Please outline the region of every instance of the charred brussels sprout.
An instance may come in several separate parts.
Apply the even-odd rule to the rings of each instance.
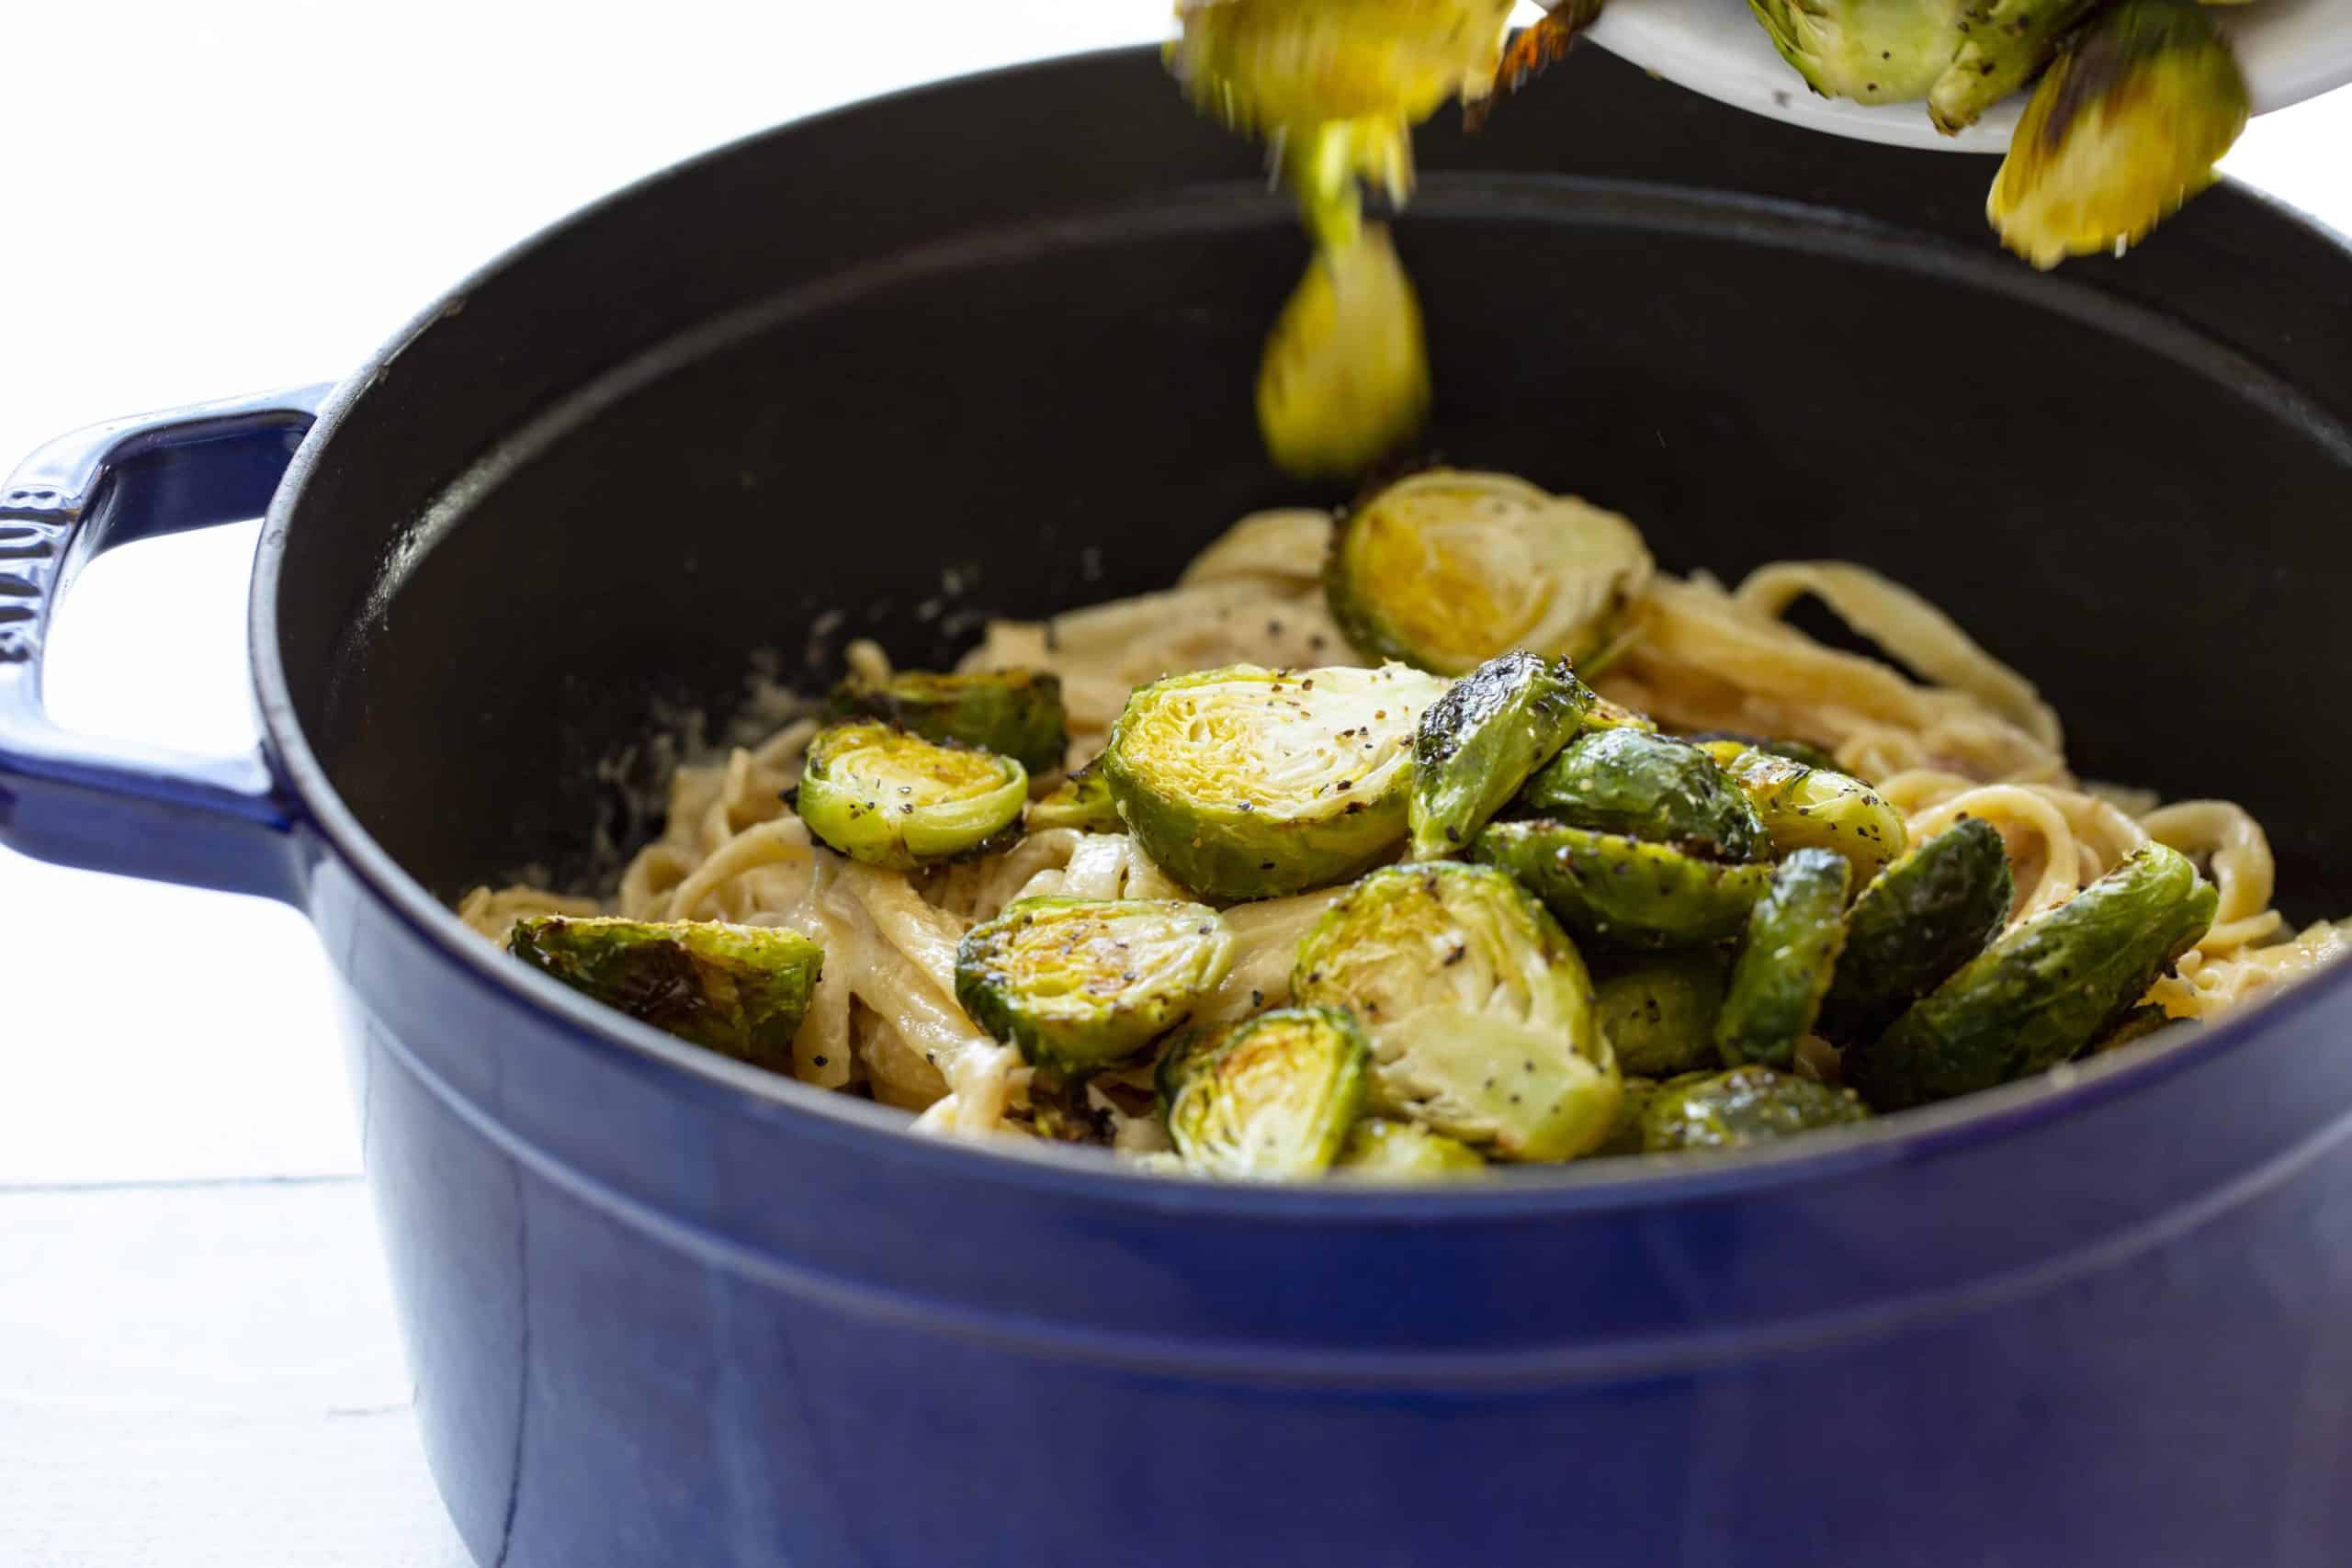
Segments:
[[[1294,1179],[1320,1175],[1331,1167],[1363,1104],[1371,1051],[1357,1023],[1344,1012],[1307,1006],[1272,1011],[1178,1045],[1164,1063],[1160,1077],[1168,1130],[1186,1168],[1199,1174],[1239,1179]]]
[[[1528,777],[1576,734],[1592,695],[1566,666],[1516,651],[1487,662],[1456,683],[1421,714],[1415,739],[1412,790],[1408,803],[1411,855],[1419,860],[1462,853],[1479,828],[1512,797]]]
[[[1702,1149],[1736,1149],[1817,1129],[1867,1121],[1871,1111],[1851,1092],[1754,1066],[1666,1086],[1651,1101],[1644,1115],[1643,1147],[1652,1153]]]
[[[1873,1037],[1912,1003],[1979,953],[1996,936],[2007,919],[2015,889],[2003,840],[1988,822],[1973,818],[1959,822],[1908,852],[1866,886],[1847,917],[1847,944],[1822,1009],[1819,1026],[1825,1037],[1840,1042]]]
[[[1597,979],[1596,998],[1600,1021],[1623,1072],[1645,1077],[1671,1076],[1712,1066],[1717,1057],[1713,1032],[1725,995],[1725,963],[1715,949],[1645,956]]]
[[[1344,476],[1361,472],[1409,442],[1426,419],[1432,393],[1419,300],[1384,228],[1372,225],[1348,242],[1321,247],[1270,333],[1261,363],[1256,395],[1261,435],[1272,457],[1284,470],[1305,477]]]
[[[1271,897],[1344,880],[1392,852],[1406,835],[1411,739],[1421,713],[1445,693],[1445,682],[1400,666],[1278,671],[1244,665],[1168,679],[1135,691],[1113,730],[1101,764],[1121,816],[1152,860],[1187,887],[1223,900]]]
[[[1876,1109],[1895,1110],[1984,1089],[2039,1073],[2075,1055],[2142,997],[2163,969],[2200,938],[2213,919],[2218,894],[2185,856],[2163,845],[2150,844],[2065,902],[2011,931],[1900,1016],[1881,1039],[1847,1051],[1846,1075]]]
[[[1097,900],[1050,897],[1015,900],[995,919],[971,929],[959,943],[956,965],[956,997],[971,1019],[996,1038],[1018,1044],[1027,1061],[1071,1075],[1125,1059],[1185,1018],[1197,1001],[1222,980],[1231,962],[1232,943],[1215,912],[1202,905],[1169,900]]]
[[[1963,0],[1958,45],[1953,59],[1928,94],[1929,116],[1939,130],[1951,135],[1974,123],[1985,110],[2025,86],[2053,59],[2072,30],[2104,0]]]
[[[1531,890],[1570,931],[1619,946],[1648,950],[1702,946],[1732,940],[1744,929],[1749,911],[1771,878],[1768,865],[1732,865],[1691,856],[1669,847],[1541,819],[1490,823],[1473,843],[1473,858],[1505,870]]]
[[[1754,908],[1713,1034],[1724,1061],[1736,1066],[1752,1063],[1782,1069],[1792,1064],[1798,1042],[1813,1026],[1846,938],[1843,918],[1849,871],[1845,860],[1828,851],[1809,849],[1794,852],[1774,871],[1771,885]]]
[[[821,973],[823,953],[819,944],[791,930],[708,922],[650,923],[619,919],[537,916],[516,921],[508,950],[517,958],[580,992],[686,1041],[770,1069],[790,1071],[791,1043]]]
[[[1855,884],[1865,884],[1907,849],[1907,832],[1900,813],[1861,782],[1834,770],[1817,768],[1751,748],[1728,763],[1725,770],[1754,804],[1776,851],[1784,854],[1804,848],[1826,849],[1844,856],[1852,866]]]
[[[1301,1002],[1346,1009],[1362,1021],[1374,1049],[1374,1108],[1408,1119],[1507,1160],[1559,1160],[1587,1152],[1608,1134],[1618,1098],[1618,1071],[1594,1016],[1590,983],[1577,950],[1548,915],[1508,876],[1486,867],[1436,862],[1376,870],[1338,900],[1300,944],[1293,977],[1293,993]]]
[[[861,716],[880,720],[930,740],[952,742],[1012,757],[1033,773],[1050,773],[1062,765],[1068,743],[1059,677],[1042,671],[1005,671],[979,673],[899,671],[878,682],[854,673],[834,689],[831,704],[836,716]]]
[[[809,743],[795,806],[811,831],[831,848],[855,861],[903,871],[969,852],[1018,820],[1026,796],[1026,773],[1018,761],[993,753],[937,743],[878,722],[854,721],[823,728]]]
[[[1410,1122],[1369,1116],[1357,1122],[1351,1130],[1332,1171],[1336,1176],[1357,1180],[1391,1183],[1418,1183],[1458,1179],[1484,1172],[1487,1163],[1465,1145]]]
[[[2125,0],[2093,21],[2076,43],[2049,69],[2019,120],[1988,201],[1988,217],[2007,245],[2039,267],[2052,267],[2066,256],[2109,252],[2135,242],[2217,177],[2216,164],[2243,130],[2249,110],[2248,92],[2233,53],[2198,5],[2183,0]]]
[[[1463,674],[1506,650],[1519,648],[1547,657],[1578,659],[1610,641],[1625,607],[1648,580],[1652,563],[1639,534],[1626,519],[1499,474],[1432,469],[1387,486],[1354,510],[1336,530],[1324,578],[1333,617],[1359,650],[1446,674]]]
[[[1962,0],[1750,0],[1751,7],[1777,50],[1818,95],[1877,105],[1915,101],[1927,96],[1949,68],[1960,38]]]
[[[1690,852],[1735,863],[1758,858],[1769,842],[1756,808],[1705,750],[1686,741],[1627,727],[1580,735],[1529,783],[1521,797],[1526,806],[1566,825],[1676,845]]]
[[[1028,807],[1026,824],[1030,832],[1064,828],[1087,832],[1117,832],[1125,829],[1098,759],[1073,773]]]

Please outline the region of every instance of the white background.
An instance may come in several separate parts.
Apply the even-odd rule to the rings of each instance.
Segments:
[[[616,6],[475,3],[119,5],[12,5],[0,41],[7,81],[0,135],[0,465],[63,429],[130,412],[337,377],[439,292],[503,247],[609,188],[714,143],[829,104],[986,64],[1162,36],[1169,0],[800,0]],[[42,867],[0,853],[0,1186],[343,1173],[357,1168],[319,953],[299,916],[270,905]],[[250,525],[146,545],[104,559],[82,579],[52,644],[51,707],[69,724],[219,750],[250,739],[241,648],[243,581],[254,532]],[[2228,167],[2352,230],[2352,97],[2342,95],[2256,123]]]

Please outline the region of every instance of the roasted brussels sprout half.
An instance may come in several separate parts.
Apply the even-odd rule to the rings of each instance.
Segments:
[[[2150,844],[2064,902],[2014,929],[1902,1014],[1880,1039],[1847,1049],[1844,1075],[1878,1111],[1895,1110],[1981,1089],[2039,1073],[2075,1055],[2142,998],[2160,973],[2205,933],[2217,909],[2218,895],[2184,855],[2161,844]]]
[[[1715,1024],[1714,1040],[1723,1060],[1734,1066],[1754,1064],[1782,1069],[1793,1064],[1798,1041],[1812,1030],[1846,937],[1843,920],[1849,871],[1845,859],[1826,850],[1804,849],[1791,853],[1774,871],[1770,886],[1750,913],[1746,936]]]
[[[1566,667],[1521,651],[1490,660],[1460,681],[1422,712],[1416,733],[1412,786],[1408,803],[1411,855],[1419,860],[1462,853],[1479,828],[1508,802],[1528,778],[1577,733],[1592,695]]]
[[[1306,1007],[1278,1010],[1178,1044],[1163,1062],[1160,1077],[1168,1131],[1187,1169],[1216,1177],[1281,1180],[1315,1177],[1330,1168],[1364,1102],[1371,1051],[1355,1021],[1340,1010]]]
[[[1647,716],[1603,697],[1596,697],[1586,712],[1582,727],[1587,733],[1616,728],[1627,728],[1654,733],[1658,732],[1657,723]]]
[[[1687,738],[1700,746],[1721,765],[1728,767],[1741,753],[1753,748],[1814,768],[1837,770],[1837,761],[1828,752],[1804,741],[1782,738],[1765,738],[1731,731],[1710,731]]]
[[[1059,677],[1033,670],[952,674],[902,670],[879,682],[854,673],[835,688],[831,702],[835,716],[874,718],[930,740],[952,742],[1012,757],[1032,773],[1050,773],[1062,765],[1068,742]]]
[[[1911,1004],[1985,948],[2007,923],[2014,894],[2013,877],[2001,835],[1987,822],[1972,818],[1961,821],[1907,852],[1865,886],[1847,917],[1847,942],[1820,1014],[1819,1032],[1838,1043],[1876,1036]]]
[[[853,720],[820,730],[808,747],[795,806],[813,834],[837,852],[865,863],[903,871],[972,851],[1019,819],[1026,795],[1027,774],[1018,761],[993,753],[938,743],[878,722]]]
[[[1621,727],[1580,736],[1530,781],[1521,798],[1525,806],[1564,824],[1674,845],[1691,853],[1731,862],[1757,859],[1769,845],[1762,820],[1743,791],[1702,748],[1668,736]]]
[[[1506,1160],[1559,1160],[1586,1152],[1608,1135],[1618,1097],[1618,1071],[1594,1015],[1590,982],[1577,950],[1548,915],[1510,878],[1492,869],[1449,861],[1374,871],[1339,899],[1299,945],[1292,994],[1303,1003],[1345,1009],[1361,1021],[1375,1052],[1372,1104],[1384,1114],[1407,1118]]]
[[[510,935],[510,953],[582,993],[684,1040],[763,1067],[789,1072],[792,1043],[822,971],[823,951],[818,943],[792,930],[712,922],[645,922],[620,919],[537,916],[518,919]]]
[[[1412,1183],[1454,1180],[1484,1173],[1487,1162],[1465,1145],[1411,1122],[1366,1116],[1351,1127],[1332,1171],[1335,1177],[1373,1182]]]
[[[1596,977],[1596,1006],[1604,1030],[1623,1073],[1648,1077],[1663,1077],[1712,1066],[1717,1058],[1713,1030],[1726,993],[1726,962],[1719,950],[1702,949],[1679,953],[1650,954],[1614,965]]]
[[[1817,1129],[1862,1122],[1871,1116],[1870,1109],[1851,1092],[1758,1066],[1745,1066],[1716,1075],[1666,1085],[1651,1100],[1644,1115],[1644,1148],[1653,1153],[1703,1149],[1736,1149]]]
[[[1625,607],[1650,577],[1651,559],[1637,531],[1624,518],[1541,490],[1508,475],[1439,469],[1421,473],[1385,487],[1355,509],[1336,530],[1324,580],[1333,617],[1359,650],[1446,674],[1464,674],[1504,651],[1520,648],[1545,657],[1578,659],[1610,641]]]
[[[1727,764],[1725,770],[1756,807],[1775,850],[1783,854],[1804,848],[1825,848],[1844,856],[1852,867],[1855,886],[1865,885],[1907,848],[1907,831],[1900,813],[1860,781],[1833,770],[1813,767],[1752,747]]]
[[[1751,8],[1776,49],[1818,95],[1878,105],[1915,101],[1927,96],[1951,65],[1960,37],[1962,0],[1750,0]]]
[[[1073,773],[1027,807],[1026,827],[1033,832],[1054,829],[1072,829],[1080,831],[1106,833],[1125,830],[1098,758]]]
[[[1043,896],[1013,901],[996,918],[969,930],[957,947],[956,997],[970,1018],[997,1039],[1017,1044],[1029,1063],[1077,1075],[1125,1058],[1183,1020],[1196,1003],[1223,979],[1232,959],[1232,942],[1215,911],[1202,905],[1172,900],[1100,900]]]
[[[1962,0],[1958,44],[1951,62],[1928,94],[1929,116],[1939,130],[1952,135],[1974,123],[1988,108],[2027,85],[2055,56],[2075,28],[2105,0]]]
[[[2216,164],[2241,133],[2250,110],[2247,89],[2233,55],[2199,6],[2187,0],[2124,0],[2096,18],[2043,77],[2019,121],[1988,200],[1988,216],[2006,244],[2038,267],[2050,268],[2065,257],[2118,250],[2138,240],[2217,177]]]
[[[1153,862],[1184,886],[1213,897],[1236,900],[1275,897],[1345,880],[1395,850],[1407,832],[1411,740],[1421,713],[1445,693],[1446,682],[1400,666],[1280,671],[1241,665],[1170,678],[1135,691],[1114,727],[1100,764],[1124,820]]]
[[[1497,71],[1511,0],[1179,0],[1180,35],[1167,49],[1168,63],[1195,102],[1238,129],[1257,132],[1290,131],[1325,122],[1371,120],[1408,125],[1426,118],[1453,96],[1483,96]]]
[[[1525,886],[1571,932],[1621,947],[1651,950],[1702,946],[1732,940],[1743,931],[1750,910],[1771,879],[1769,865],[1728,864],[1687,854],[1671,847],[1538,819],[1493,822],[1473,841],[1473,858],[1505,870]]]
[[[1261,358],[1255,395],[1261,436],[1277,465],[1300,477],[1338,477],[1359,473],[1408,444],[1426,420],[1432,394],[1419,303],[1384,226],[1365,227],[1352,241],[1321,247],[1272,330]]]

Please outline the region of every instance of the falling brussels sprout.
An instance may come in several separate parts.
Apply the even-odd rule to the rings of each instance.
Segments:
[[[854,672],[835,687],[831,703],[835,717],[870,717],[933,741],[951,742],[1013,758],[1032,773],[1050,773],[1062,766],[1068,743],[1059,678],[1048,672],[1018,670],[967,673],[900,671],[878,681]]]
[[[2185,856],[2161,844],[2150,844],[2062,904],[2018,926],[1902,1014],[1879,1040],[1848,1048],[1844,1075],[1877,1110],[1890,1111],[1978,1090],[2033,1075],[2073,1057],[2143,997],[2158,975],[2201,937],[2212,921],[2219,896]]]
[[[1731,731],[1712,731],[1689,737],[1721,765],[1726,767],[1747,750],[1757,750],[1814,768],[1836,770],[1838,763],[1828,752],[1804,741],[1782,738],[1765,738]]]
[[[1237,129],[1256,133],[1291,132],[1329,122],[1372,120],[1408,125],[1426,118],[1454,96],[1479,96],[1493,81],[1513,0],[1179,0],[1180,34],[1167,48],[1168,63],[1194,102]]]
[[[1223,979],[1232,959],[1232,942],[1215,911],[1202,905],[1172,900],[1107,900],[1044,897],[1014,900],[995,919],[972,928],[958,945],[955,970],[956,998],[969,1017],[995,1038],[1018,1045],[1030,1064],[1078,1075],[1125,1059],[1178,1023]]]
[[[1163,1061],[1160,1077],[1167,1128],[1188,1171],[1220,1178],[1283,1180],[1315,1177],[1330,1169],[1364,1103],[1371,1049],[1354,1020],[1340,1010],[1308,1007],[1278,1010],[1178,1044]]]
[[[1783,854],[1804,848],[1825,848],[1844,856],[1852,867],[1855,885],[1864,885],[1907,848],[1907,831],[1899,812],[1860,781],[1833,770],[1813,767],[1752,748],[1735,758],[1724,769],[1756,807],[1775,850]]]
[[[1750,910],[1770,881],[1770,867],[1760,864],[1729,864],[1690,855],[1670,847],[1540,819],[1493,822],[1473,841],[1472,858],[1506,870],[1533,893],[1570,932],[1620,947],[1650,950],[1702,946],[1732,940],[1744,929]]]
[[[1580,736],[1530,781],[1521,798],[1524,806],[1563,824],[1669,844],[1691,853],[1730,862],[1755,860],[1770,845],[1762,820],[1746,795],[1703,749],[1686,741],[1630,728],[1615,728]]]
[[[1855,1123],[1869,1119],[1871,1111],[1852,1092],[1757,1066],[1745,1066],[1713,1076],[1667,1085],[1650,1102],[1644,1115],[1644,1148],[1651,1153],[1741,1148],[1822,1128]]]
[[[1839,1043],[1874,1037],[1911,1004],[1985,948],[2007,923],[2015,891],[2003,839],[1988,822],[1969,818],[1907,852],[1865,886],[1847,917],[1848,940],[1820,1014],[1819,1032]]]
[[[1073,773],[1029,806],[1025,824],[1031,832],[1055,829],[1070,829],[1085,832],[1106,833],[1125,830],[1098,758]]]
[[[1411,1122],[1366,1116],[1351,1127],[1332,1171],[1335,1177],[1360,1181],[1403,1184],[1450,1181],[1482,1174],[1487,1169],[1484,1159],[1465,1145]]]
[[[820,944],[790,930],[713,922],[647,922],[618,919],[535,916],[517,920],[509,940],[512,955],[582,993],[688,1042],[772,1070],[788,1072],[792,1066],[791,1044],[821,973],[824,953]]]
[[[1152,861],[1187,887],[1220,900],[1261,899],[1342,881],[1396,851],[1407,834],[1411,740],[1422,712],[1445,694],[1445,681],[1393,663],[1377,670],[1344,668],[1274,671],[1248,664],[1174,677],[1136,690],[1115,724],[1101,764],[1121,816]]]
[[[1614,965],[1596,981],[1596,1001],[1600,1021],[1623,1074],[1662,1078],[1713,1066],[1717,1056],[1713,1030],[1724,1002],[1727,979],[1725,960],[1718,949],[1702,949],[1679,953],[1650,954]]]
[[[1319,249],[1268,337],[1259,372],[1256,398],[1261,436],[1280,467],[1300,477],[1342,477],[1360,472],[1408,445],[1426,421],[1430,402],[1430,381],[1419,304],[1384,226],[1366,227],[1353,242]]]
[[[1560,1160],[1586,1152],[1608,1135],[1619,1095],[1617,1067],[1594,1015],[1591,985],[1577,950],[1548,915],[1509,877],[1487,867],[1432,862],[1374,871],[1337,901],[1299,945],[1292,992],[1303,1003],[1345,1009],[1362,1022],[1375,1053],[1371,1104],[1383,1114],[1408,1119],[1504,1160]]]
[[[1333,618],[1359,650],[1445,674],[1461,675],[1507,650],[1521,649],[1547,658],[1578,659],[1611,640],[1627,607],[1648,580],[1653,565],[1640,535],[1627,520],[1507,475],[1441,469],[1423,472],[1385,487],[1352,511],[1337,529],[1324,575]]]
[[[2026,86],[2052,61],[2075,28],[2106,0],[1962,0],[1957,50],[1928,96],[1932,122],[1945,134],[1955,134],[1975,122],[1987,109]]]
[[[1463,853],[1475,834],[1577,730],[1592,695],[1568,668],[1524,652],[1512,652],[1489,661],[1458,682],[1422,713],[1416,734],[1408,814],[1412,858],[1430,859]]]
[[[1793,1063],[1798,1042],[1812,1029],[1846,938],[1843,918],[1850,869],[1843,858],[1826,850],[1807,849],[1793,852],[1773,872],[1771,886],[1755,905],[1715,1026],[1714,1042],[1725,1064],[1786,1068]]]
[[[2038,267],[2050,268],[2066,257],[2118,250],[2135,242],[2219,176],[2215,166],[2243,130],[2249,110],[2248,91],[2233,55],[2199,6],[2189,0],[2124,0],[2098,17],[2046,73],[2019,121],[1988,200],[1988,216],[2006,244]]]
[[[795,807],[813,834],[834,850],[862,863],[906,871],[975,850],[1019,819],[1026,796],[1027,774],[1019,762],[993,753],[933,742],[876,721],[851,721],[821,729],[808,743]]]
[[[1961,38],[1962,0],[1750,0],[1751,9],[1781,55],[1819,96],[1876,105],[1905,103],[1927,97],[1950,68]]]

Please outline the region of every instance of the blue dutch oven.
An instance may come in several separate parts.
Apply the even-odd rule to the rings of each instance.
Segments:
[[[907,1136],[897,1116],[695,1052],[521,970],[458,926],[447,902],[469,884],[530,861],[573,878],[645,830],[628,746],[674,704],[726,711],[756,649],[827,678],[826,611],[913,659],[950,656],[967,611],[1026,614],[1155,585],[1242,510],[1296,499],[1258,456],[1247,371],[1303,249],[1250,152],[1189,114],[1143,51],[967,79],[791,126],[698,159],[578,215],[461,285],[343,385],[124,422],[45,448],[0,498],[0,839],[40,858],[284,898],[311,914],[343,977],[348,1052],[432,1468],[466,1542],[484,1564],[2026,1564],[2342,1568],[2352,1547],[2352,972],[2335,972],[2221,1025],[1973,1100],[1738,1158],[1518,1171],[1470,1191],[1257,1190],[1140,1178],[1070,1152],[985,1150]],[[2129,261],[2030,274],[1982,234],[1985,163],[1846,144],[1749,118],[1582,56],[1470,137],[1438,127],[1400,242],[1423,288],[1442,390],[1437,450],[1591,496],[1639,518],[1666,565],[1736,573],[1770,556],[1857,556],[1931,592],[2072,715],[2086,771],[2244,799],[2274,830],[2285,887],[2320,909],[2352,909],[2347,732],[2328,693],[2346,664],[2352,429],[2352,256],[2320,229],[2238,188],[2208,195]],[[73,563],[114,543],[266,513],[251,614],[261,754],[200,761],[59,733],[37,702],[42,626]],[[939,615],[947,567],[974,589]]]

